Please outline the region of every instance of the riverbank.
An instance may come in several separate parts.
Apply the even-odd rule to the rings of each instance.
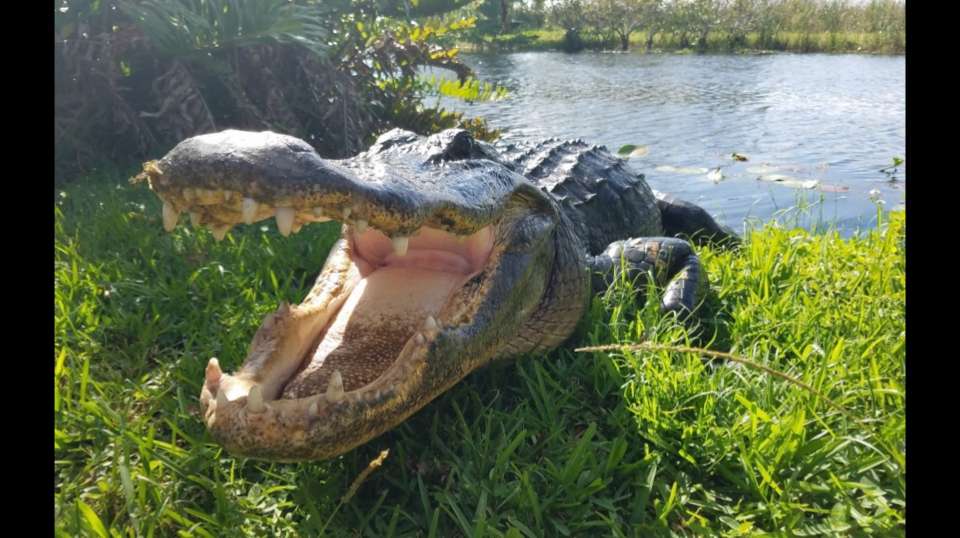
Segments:
[[[793,222],[770,223],[748,232],[739,251],[699,249],[713,290],[705,309],[707,348],[739,354],[811,386],[818,394],[753,368],[702,361],[695,353],[672,351],[574,354],[574,346],[645,341],[672,344],[693,342],[683,324],[658,312],[656,299],[637,301],[629,283],[618,283],[605,297],[596,299],[577,336],[564,349],[477,372],[394,431],[331,462],[292,465],[231,458],[208,437],[196,406],[206,358],[216,355],[227,370],[236,369],[258,324],[280,301],[301,302],[338,233],[336,222],[309,226],[290,238],[279,237],[272,222],[237,227],[219,244],[208,231],[182,224],[171,235],[162,231],[160,202],[148,190],[129,186],[121,173],[67,184],[55,195],[55,526],[64,535],[302,536],[307,535],[449,535],[529,536],[590,534],[739,536],[760,533],[902,535],[905,520],[904,435],[904,214],[895,211],[878,227],[846,239],[833,232],[813,233],[792,228]],[[386,448],[390,456],[341,507],[337,504],[370,461]]]
[[[687,38],[667,33],[656,33],[648,50],[648,33],[635,31],[630,38],[630,50],[645,52],[686,52],[730,53],[773,52],[892,54],[904,54],[906,46],[904,36],[893,37],[879,33],[824,32],[818,33],[780,32],[764,37],[757,33],[750,33],[738,42],[734,42],[727,33],[717,32],[708,35],[705,45],[701,46]],[[467,52],[537,51],[566,50],[571,47],[565,40],[565,31],[558,29],[541,29],[509,34],[483,36],[479,41],[458,43],[458,47]],[[619,50],[618,44],[584,36],[581,41],[583,50]]]

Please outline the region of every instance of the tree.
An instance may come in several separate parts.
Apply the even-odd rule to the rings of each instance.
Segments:
[[[568,52],[575,52],[581,50],[584,46],[581,33],[583,32],[586,21],[585,1],[581,0],[559,0],[551,5],[548,18],[549,22],[565,31],[563,45],[564,50]]]
[[[757,0],[728,0],[721,19],[722,28],[728,35],[727,41],[730,49],[735,49],[739,47],[746,47],[748,33],[754,30],[757,18]]]
[[[724,8],[724,0],[687,0],[683,5],[685,21],[696,36],[696,47],[700,50],[706,50],[708,43],[708,36],[713,29],[721,27],[721,14]]]
[[[620,50],[625,51],[629,49],[629,36],[640,27],[643,21],[643,5],[647,2],[643,0],[599,0],[595,2],[598,22],[598,26],[610,33],[619,41]]]
[[[753,11],[754,9],[754,26],[758,34],[758,39],[757,44],[763,48],[774,48],[773,40],[775,35],[781,31],[784,21],[781,11],[782,0],[754,0]]]
[[[655,36],[662,30],[665,23],[664,10],[664,4],[663,0],[649,0],[643,3],[642,12],[643,27],[647,33],[647,38],[645,47],[648,52],[652,49]]]
[[[510,14],[511,0],[499,0],[500,31],[504,34],[509,33],[510,29]]]

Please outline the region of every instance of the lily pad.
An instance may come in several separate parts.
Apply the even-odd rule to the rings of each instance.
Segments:
[[[783,168],[779,166],[773,166],[764,164],[762,165],[747,167],[746,171],[751,174],[759,174],[757,175],[769,174],[780,171]]]
[[[672,173],[688,175],[696,175],[705,174],[709,171],[707,168],[691,167],[677,167],[669,165],[656,166],[655,170],[659,172]]]
[[[804,180],[797,178],[780,174],[766,174],[758,177],[758,180],[775,182],[781,185],[794,188],[809,189],[817,188],[820,184],[819,180]]]
[[[634,157],[642,157],[647,155],[649,151],[648,146],[639,146],[631,144],[627,144],[620,147],[618,151],[618,155],[629,158]]]
[[[832,192],[836,193],[849,191],[849,187],[841,185],[825,184],[821,183],[818,187],[818,190],[825,192]]]

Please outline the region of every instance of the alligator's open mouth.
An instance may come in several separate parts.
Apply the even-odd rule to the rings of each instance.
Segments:
[[[377,176],[370,160],[324,161],[284,137],[267,133],[226,132],[187,140],[158,163],[148,163],[142,176],[164,201],[164,227],[171,231],[185,211],[195,226],[209,226],[219,240],[235,225],[274,217],[281,235],[296,233],[304,224],[335,219],[343,222],[343,236],[334,246],[312,290],[300,305],[284,305],[266,318],[252,340],[244,365],[234,374],[223,373],[216,358],[209,361],[201,394],[203,417],[213,436],[234,453],[277,460],[317,459],[339,454],[393,427],[454,384],[511,339],[517,321],[539,302],[547,280],[535,261],[552,253],[553,218],[538,203],[539,192],[501,170],[479,170],[475,160],[451,172],[449,163],[419,167],[423,184]],[[401,159],[395,168],[414,168]],[[417,147],[431,149],[431,138]],[[407,150],[395,159],[409,158]]]
[[[488,262],[493,245],[493,227],[487,226],[471,236],[459,236],[437,229],[424,227],[412,237],[393,241],[377,230],[368,229],[361,233],[350,229],[348,251],[352,266],[349,270],[358,274],[359,278],[351,279],[329,307],[315,315],[326,321],[302,336],[307,351],[303,357],[292,357],[293,372],[288,379],[263,380],[270,387],[279,389],[277,397],[287,399],[308,398],[324,391],[331,401],[341,392],[358,396],[375,389],[377,380],[396,363],[402,350],[423,347],[439,328],[437,320],[444,307],[469,279],[479,274]]]
[[[481,273],[489,260],[493,245],[493,228],[488,226],[469,236],[459,236],[434,228],[424,227],[412,237],[394,240],[374,229],[359,230],[347,226],[344,240],[338,246],[349,259],[349,265],[335,268],[327,277],[331,284],[340,286],[339,292],[329,295],[313,296],[294,308],[307,312],[301,320],[302,329],[286,336],[288,346],[305,352],[293,353],[260,379],[265,399],[308,400],[331,404],[347,399],[365,399],[390,388],[386,382],[378,383],[388,370],[404,370],[407,365],[398,361],[402,355],[405,361],[413,361],[440,330],[438,321],[444,308],[469,279]],[[326,398],[313,399],[322,393]]]
[[[490,269],[496,225],[489,225],[466,237],[425,226],[409,237],[392,240],[378,230],[347,225],[313,291],[301,305],[283,306],[268,317],[254,338],[244,367],[234,375],[223,374],[214,360],[208,367],[204,386],[205,420],[218,437],[236,437],[241,434],[224,428],[238,416],[247,436],[259,429],[261,438],[278,434],[296,436],[302,427],[304,434],[318,422],[338,416],[355,416],[359,408],[370,411],[412,388],[434,341],[444,328],[471,321],[462,308],[475,302],[475,288],[464,285]],[[261,439],[274,452],[276,441]],[[241,451],[257,455],[247,447]]]

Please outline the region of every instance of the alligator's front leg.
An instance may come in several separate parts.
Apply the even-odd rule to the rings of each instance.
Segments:
[[[666,287],[661,302],[661,310],[692,313],[701,302],[707,287],[707,278],[699,259],[688,242],[677,238],[656,237],[652,238],[634,238],[613,242],[600,255],[588,257],[588,263],[592,270],[594,292],[604,291],[625,270],[630,281],[638,282],[652,274],[657,285]]]
[[[695,204],[677,198],[669,194],[654,191],[665,234],[672,236],[684,236],[700,244],[736,245],[741,240],[732,229],[717,222],[706,210]]]

